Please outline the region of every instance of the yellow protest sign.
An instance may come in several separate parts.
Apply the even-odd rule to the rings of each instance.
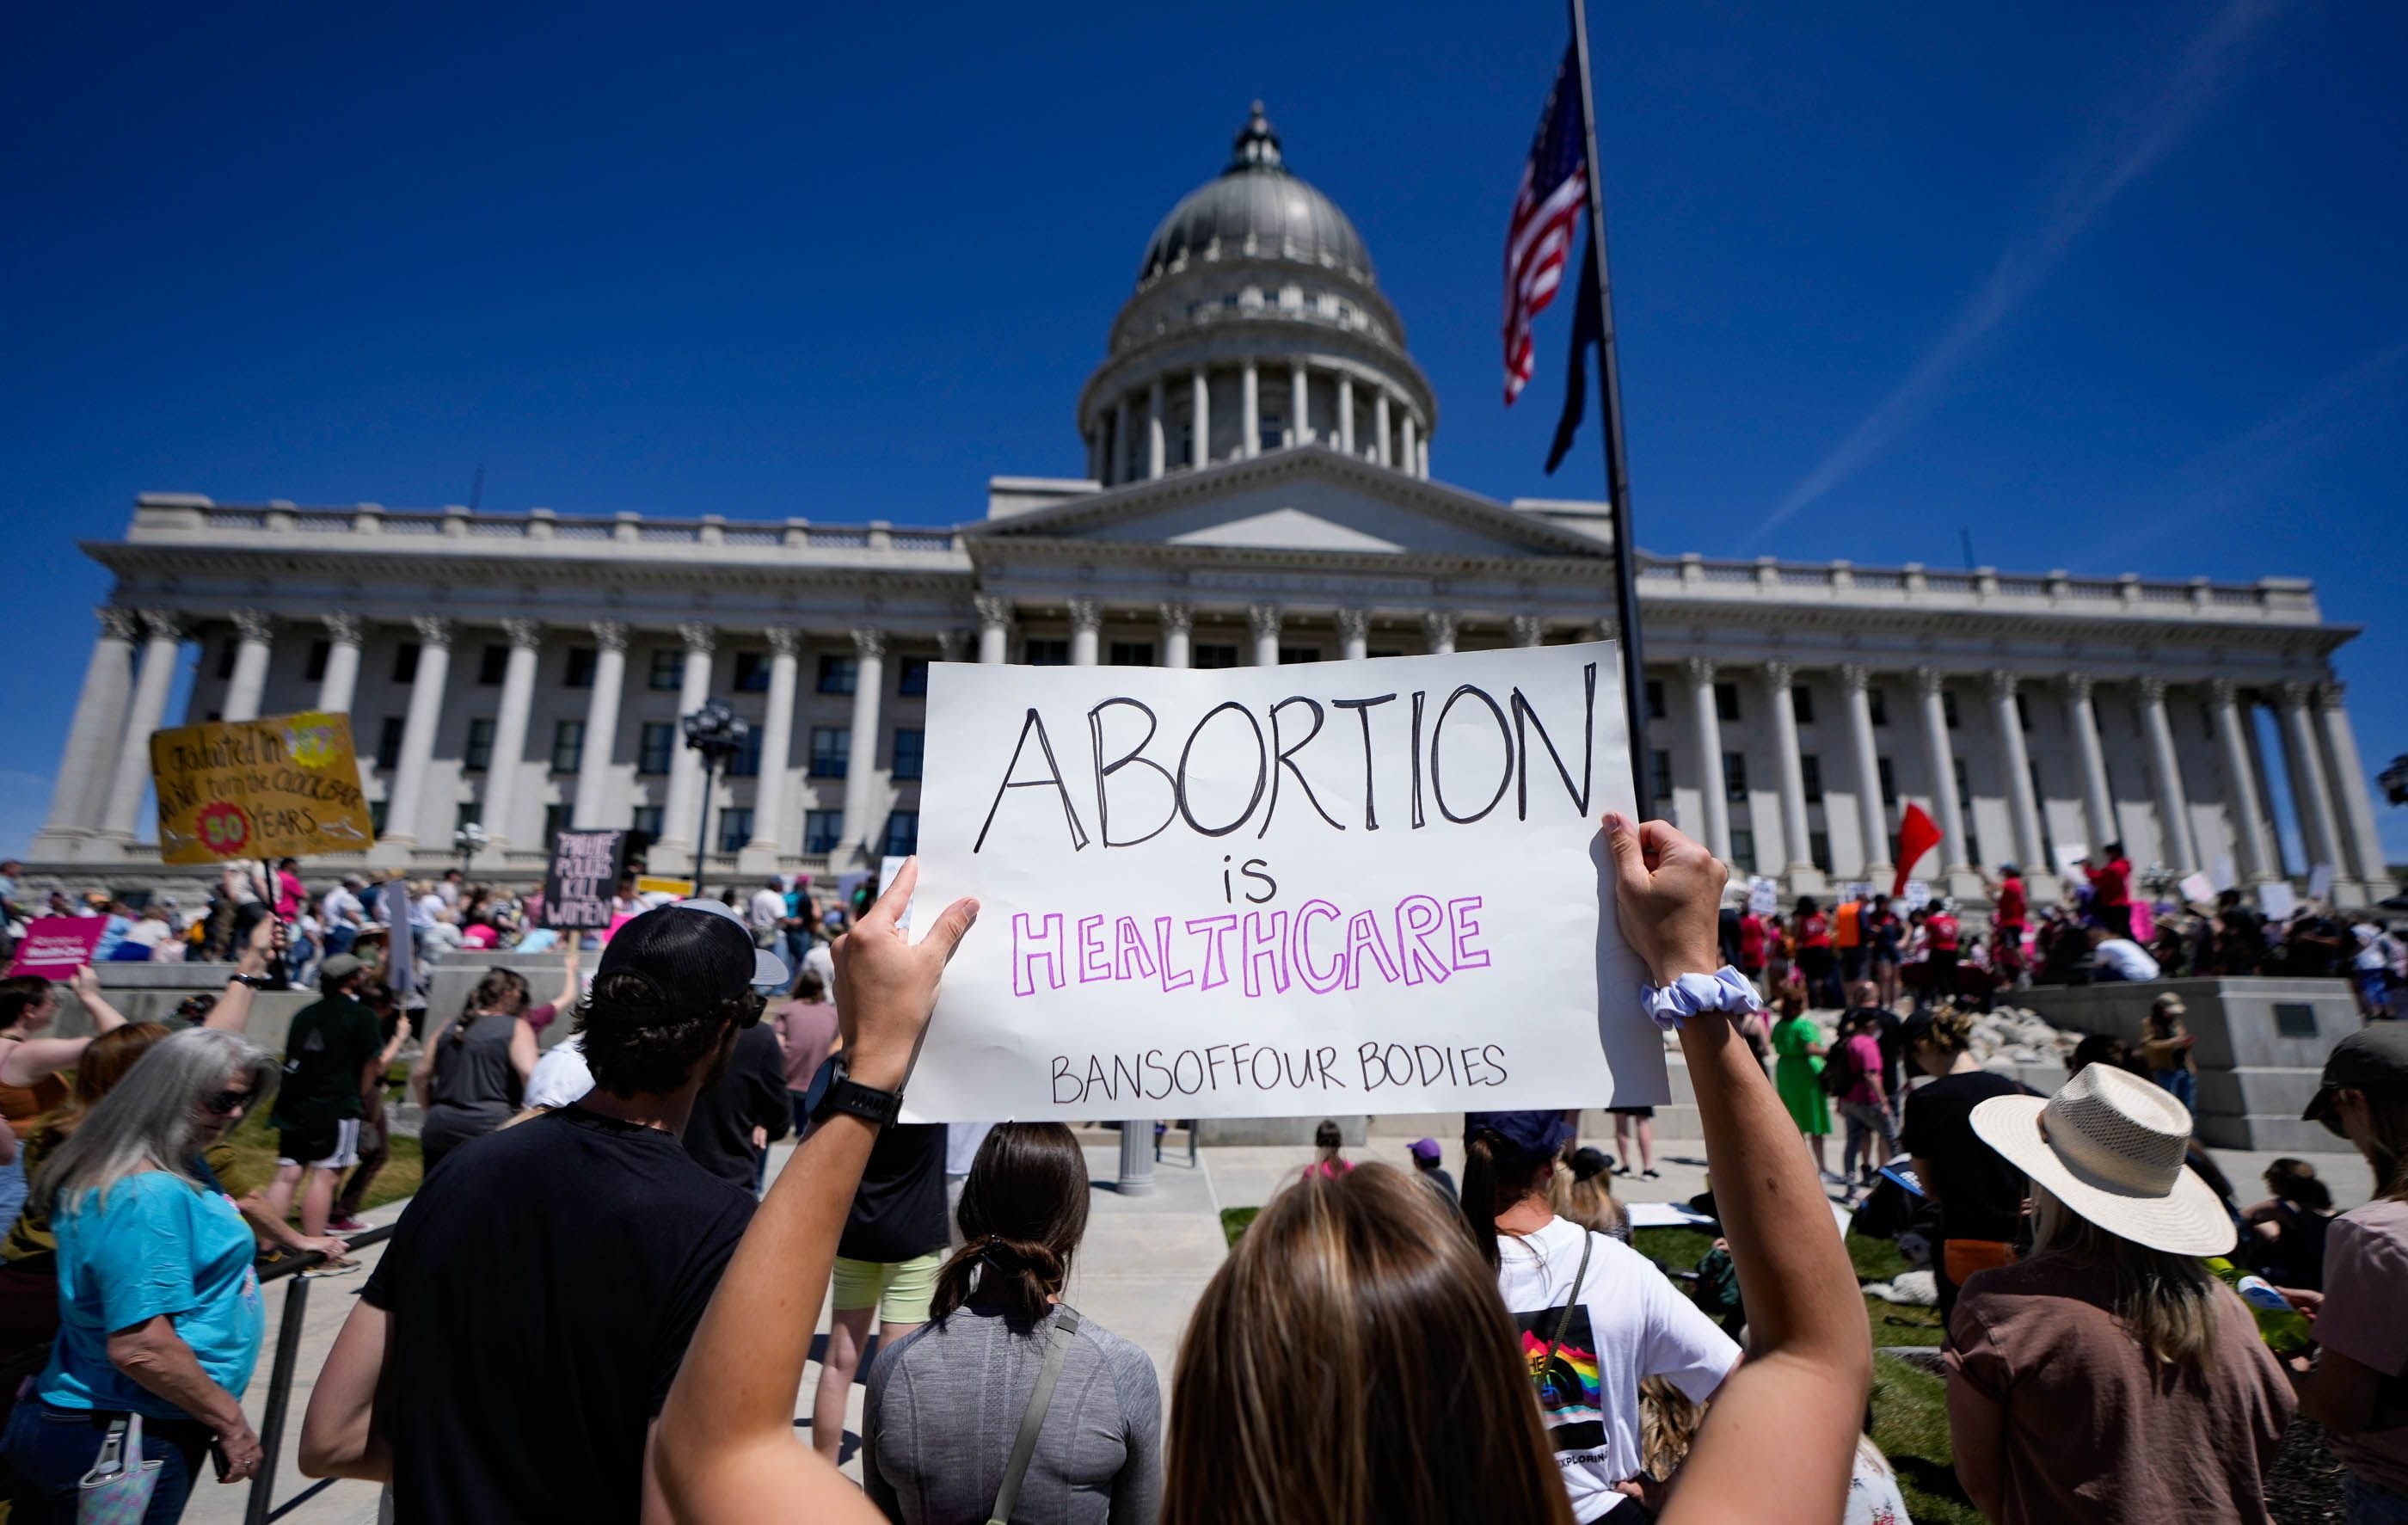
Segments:
[[[362,790],[348,714],[310,712],[243,722],[213,723],[157,731],[151,737],[151,762],[157,795],[162,862],[179,865],[332,852],[366,852],[373,843],[373,827]]]

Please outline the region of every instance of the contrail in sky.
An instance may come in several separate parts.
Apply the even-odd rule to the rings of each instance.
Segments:
[[[2229,0],[2214,21],[2185,46],[2165,82],[2137,110],[2108,114],[2101,130],[2046,203],[2036,224],[2011,241],[1989,276],[1936,343],[1922,355],[1901,382],[1756,526],[1751,539],[1758,540],[1858,471],[1925,414],[1989,334],[2035,291],[2118,194],[2169,155],[2212,106],[2242,61],[2247,41],[2275,12],[2281,0]]]

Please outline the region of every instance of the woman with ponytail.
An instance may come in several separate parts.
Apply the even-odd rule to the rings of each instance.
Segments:
[[[480,980],[460,1015],[428,1038],[409,1078],[425,1114],[421,1136],[425,1168],[430,1173],[444,1157],[462,1144],[500,1129],[517,1112],[538,1057],[538,1040],[528,1009],[531,996],[527,981],[513,971],[495,967]]]
[[[1152,1362],[1142,1350],[1064,1305],[1061,1295],[1087,1221],[1089,1181],[1081,1146],[1062,1124],[999,1124],[986,1136],[964,1186],[957,1219],[965,1243],[940,1270],[927,1323],[878,1356],[866,1379],[861,1457],[865,1489],[888,1518],[909,1524],[1010,1518],[1111,1525],[1154,1521],[1161,1498],[1160,1395]],[[1039,1418],[1023,1474],[1007,1495],[1008,1464],[1029,1416]]]
[[[1611,1518],[1634,1497],[1648,1502],[1660,1479],[1647,1479],[1641,1431],[1640,1383],[1648,1376],[1666,1376],[1694,1403],[1707,1402],[1739,1360],[1740,1349],[1648,1260],[1611,1235],[1557,1214],[1550,1195],[1570,1129],[1559,1111],[1468,1114],[1462,1206],[1476,1248],[1493,1271],[1514,1327],[1576,1521]]]

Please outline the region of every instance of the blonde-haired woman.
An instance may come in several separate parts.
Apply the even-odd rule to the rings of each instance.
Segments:
[[[2284,1371],[2261,1342],[2248,1309],[2203,1268],[2200,1258],[2229,1254],[2237,1230],[2212,1188],[2185,1164],[2192,1117],[2172,1095],[2122,1071],[2096,1063],[2072,1077],[2055,1098],[1995,1097],[1972,1110],[1974,1132],[2028,1178],[2036,1228],[2034,1253],[2018,1263],[1977,1273],[1964,1287],[1949,1326],[1948,1402],[1956,1473],[1971,1497],[1995,1525],[2095,1520],[2177,1520],[2202,1525],[2269,1520],[2263,1482],[2297,1403]]]

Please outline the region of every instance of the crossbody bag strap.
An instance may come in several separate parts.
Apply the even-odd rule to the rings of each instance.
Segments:
[[[1068,1351],[1081,1324],[1080,1315],[1068,1304],[1059,1304],[1042,1366],[1014,1442],[987,1525],[1008,1525],[1051,1403]]]
[[[1583,1248],[1574,1281],[1564,1308],[1557,1317],[1547,1350],[1545,1361],[1540,1369],[1540,1380],[1543,1382],[1553,1364],[1574,1311],[1579,1304],[1579,1297],[1595,1242],[1595,1234],[1584,1230]]]

